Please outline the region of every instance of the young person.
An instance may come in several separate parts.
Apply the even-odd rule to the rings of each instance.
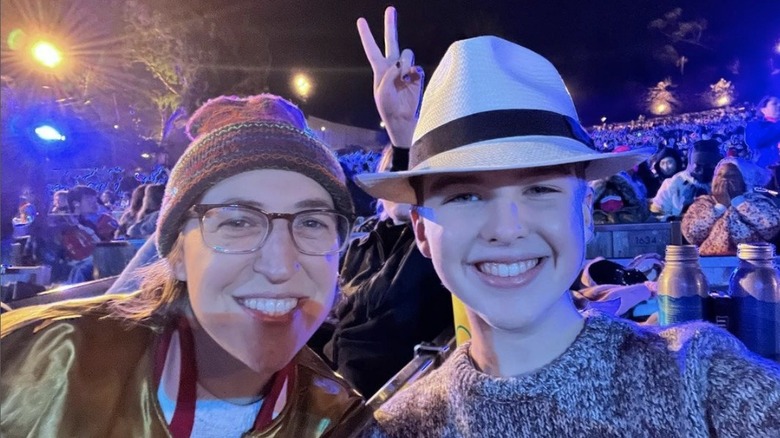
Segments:
[[[0,390],[0,435],[4,436],[287,437],[336,436],[363,408],[361,396],[305,346],[330,309],[335,298],[339,253],[346,243],[353,207],[341,168],[333,153],[310,132],[300,110],[280,97],[267,94],[245,98],[221,97],[208,102],[192,116],[187,128],[193,140],[171,173],[160,212],[156,237],[161,259],[146,270],[140,292],[17,310],[2,315]]]
[[[717,327],[699,323],[653,330],[594,311],[577,312],[569,288],[583,265],[586,241],[592,236],[591,195],[586,182],[632,167],[648,156],[641,151],[607,154],[598,153],[579,124],[574,105],[556,69],[540,55],[502,39],[488,36],[458,41],[447,50],[425,92],[410,154],[410,169],[406,172],[366,174],[357,178],[360,185],[375,197],[413,205],[412,219],[418,247],[431,260],[444,285],[466,305],[473,340],[459,347],[443,365],[387,402],[376,415],[377,425],[368,435],[401,437],[516,436],[773,436],[780,434],[780,367],[748,352],[736,339]],[[358,25],[366,52],[380,53],[363,19]],[[394,9],[386,17],[385,41],[395,41]]]

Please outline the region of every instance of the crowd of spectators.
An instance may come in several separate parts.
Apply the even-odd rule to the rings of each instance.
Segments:
[[[766,98],[756,106],[748,104],[694,113],[648,119],[643,117],[629,122],[598,125],[588,129],[596,148],[604,152],[616,152],[641,148],[654,148],[655,154],[632,170],[615,175],[607,179],[590,182],[594,192],[594,216],[596,224],[633,223],[680,220],[699,196],[710,195],[715,166],[722,157],[738,158],[753,162],[763,155],[747,145],[746,126],[760,126],[762,135],[771,137],[777,124],[768,125],[772,118],[762,117],[761,107],[777,109],[777,99]],[[39,205],[37,211],[42,211],[47,218],[36,226],[32,226],[33,220],[40,213],[28,214],[23,212],[36,211],[33,202],[20,202],[20,212],[14,220],[15,229],[14,238],[25,244],[24,263],[53,265],[52,282],[70,282],[92,278],[90,256],[97,241],[145,239],[153,234],[165,184],[146,183],[120,192],[95,189],[81,185],[51,193],[49,208]],[[339,157],[343,169],[348,176],[374,171],[381,157],[377,151],[352,151]],[[376,213],[376,201],[350,183],[356,209],[358,225]],[[780,204],[775,192],[770,190],[757,195]],[[770,241],[777,238],[764,232],[759,235]],[[763,144],[775,140],[762,138]],[[772,178],[765,186],[772,188]]]

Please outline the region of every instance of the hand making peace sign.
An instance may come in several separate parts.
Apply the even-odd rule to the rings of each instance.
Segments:
[[[373,86],[375,103],[393,145],[397,147],[410,148],[421,102],[424,80],[424,73],[421,67],[414,64],[414,54],[409,48],[400,52],[397,35],[397,13],[394,7],[389,7],[385,10],[384,21],[384,36],[385,54],[383,55],[375,40],[365,19],[361,17],[357,22],[357,26],[365,53],[372,69],[374,77]]]

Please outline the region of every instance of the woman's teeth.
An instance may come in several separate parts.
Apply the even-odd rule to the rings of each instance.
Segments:
[[[535,267],[539,262],[539,258],[531,260],[511,263],[502,263],[486,262],[477,264],[477,269],[481,272],[489,275],[501,277],[510,277],[519,275]]]
[[[264,298],[247,298],[238,300],[241,305],[250,309],[273,316],[283,315],[289,312],[297,306],[298,302],[298,298],[284,298],[280,299]]]

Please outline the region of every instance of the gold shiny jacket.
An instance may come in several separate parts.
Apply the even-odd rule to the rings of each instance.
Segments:
[[[40,309],[24,308],[4,314],[0,319],[0,437],[171,437],[156,396],[157,389],[153,376],[154,348],[159,340],[159,332],[139,323],[108,318],[95,310],[43,318]],[[294,387],[283,410],[268,429],[244,435],[250,437],[346,437],[366,413],[363,398],[306,346],[296,356]]]

